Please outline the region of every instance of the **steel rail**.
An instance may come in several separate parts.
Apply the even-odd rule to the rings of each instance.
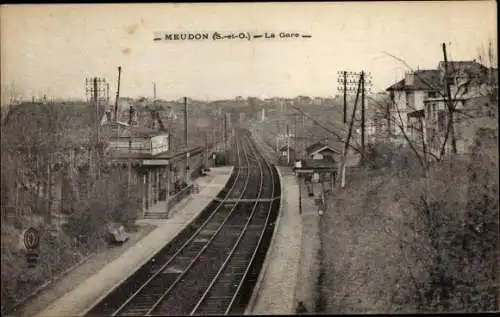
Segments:
[[[117,309],[110,316],[115,316],[122,312],[126,305],[128,305],[142,290],[170,264],[178,255],[181,252],[190,244],[199,233],[203,229],[204,229],[209,222],[224,203],[222,200],[220,203],[212,213],[202,224],[196,231],[169,259],[145,282]],[[228,198],[230,194],[234,189],[241,174],[241,170],[238,168],[238,173],[236,177],[235,181],[233,185],[226,195]],[[220,229],[231,214],[234,209],[234,206],[219,228]],[[240,154],[240,150],[237,144],[238,157],[238,161],[241,162]],[[244,187],[248,183],[249,177],[248,173]],[[215,232],[212,237],[217,234]]]
[[[210,243],[224,226],[229,216],[224,222],[217,231],[206,244],[203,248],[195,257],[188,266],[170,286],[164,293],[153,305],[146,314],[146,316],[151,316],[152,312],[158,307],[163,300],[179,282],[196,262],[198,261],[201,255],[206,249]],[[250,173],[248,173],[247,182],[245,188],[242,192],[240,198],[245,194],[245,191],[248,185],[248,182],[250,178]],[[248,223],[252,217],[253,213],[255,209],[256,203],[253,208],[252,213],[249,217],[246,224],[249,224]],[[231,215],[238,205],[237,203],[232,209]],[[262,181],[259,188],[259,195],[262,188]],[[249,155],[247,154],[248,165],[250,164]],[[242,231],[243,232],[247,226],[245,225]]]
[[[240,244],[244,235],[247,233],[247,229],[255,214],[256,208],[259,203],[257,200],[253,207],[252,212],[243,229],[233,247],[218,271],[215,277],[214,277],[202,296],[197,303],[190,313],[191,316],[196,312],[205,299],[207,295],[221,275],[222,272],[226,269],[227,265],[232,258]],[[262,194],[262,190],[264,185],[264,176],[263,167],[260,161],[257,160],[261,177],[260,181],[258,200]],[[254,148],[251,152],[257,153]],[[274,193],[274,187],[273,190]]]
[[[223,315],[228,315],[230,312],[238,295],[243,284],[254,261],[267,228],[269,223],[269,219],[271,214],[271,210],[273,207],[273,203],[271,203],[268,210],[266,219],[257,243],[251,258],[245,271],[236,290],[233,295],[233,297],[226,310]],[[273,168],[265,158],[263,155],[261,155],[262,159],[268,167],[271,174],[272,193],[271,196],[274,197],[275,188],[274,185],[274,178],[275,174]]]

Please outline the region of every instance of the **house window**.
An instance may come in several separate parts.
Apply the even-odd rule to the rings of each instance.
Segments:
[[[438,130],[439,132],[443,132],[445,131],[446,123],[446,112],[443,110],[439,110],[438,113]]]
[[[437,119],[436,104],[434,103],[431,104],[432,108],[432,117],[431,115],[432,120],[436,120]]]
[[[415,108],[414,101],[414,92],[407,92],[406,95],[406,104],[408,108],[413,109]]]
[[[435,98],[437,97],[437,93],[434,91],[430,91],[432,92],[428,92],[428,98]]]

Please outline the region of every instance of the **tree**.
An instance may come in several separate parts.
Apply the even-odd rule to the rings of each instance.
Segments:
[[[490,129],[489,134],[480,130],[476,136],[476,142],[470,162],[465,165],[457,157],[444,157],[444,148],[451,134],[451,128],[455,121],[450,121],[449,115],[447,131],[437,156],[428,150],[422,126],[417,127],[418,138],[410,138],[406,131],[400,109],[396,108],[395,122],[405,140],[408,147],[418,161],[423,173],[411,176],[405,196],[415,214],[404,212],[405,228],[411,233],[401,238],[401,251],[418,258],[427,275],[425,280],[419,280],[412,275],[412,264],[408,263],[408,271],[412,278],[416,295],[415,300],[420,311],[469,311],[473,312],[498,309],[498,214],[498,201],[497,197],[498,185],[498,176],[496,133]],[[449,99],[449,94],[439,91],[447,105],[448,114],[460,114],[457,97],[466,93],[476,78],[468,75],[466,80],[458,84],[453,97]],[[466,207],[457,188],[457,187],[469,186]],[[371,150],[375,160],[382,154]],[[464,179],[464,170],[469,170],[469,179]],[[429,157],[433,157],[438,164],[431,164]],[[382,111],[385,105],[377,104]],[[495,88],[486,93],[494,93]],[[396,164],[400,168],[405,168],[400,164]],[[489,82],[490,87],[496,84]]]

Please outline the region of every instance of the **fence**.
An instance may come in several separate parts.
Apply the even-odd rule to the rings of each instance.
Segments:
[[[190,184],[168,199],[168,202],[167,202],[169,210],[179,202],[186,197],[190,195],[193,191],[193,184]]]

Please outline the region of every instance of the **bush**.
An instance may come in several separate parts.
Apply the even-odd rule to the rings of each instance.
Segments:
[[[498,158],[496,138],[482,136],[482,144],[478,143],[470,160],[457,157],[449,157],[431,166],[427,178],[414,154],[404,148],[392,153],[383,149],[384,145],[377,145],[371,149],[370,156],[374,161],[350,177],[344,190],[337,193],[324,218],[328,231],[324,233],[326,282],[324,288],[328,301],[328,311],[337,313],[354,312],[478,312],[498,309],[498,258],[499,254],[498,235]]]
[[[381,142],[373,144],[372,143],[368,144],[366,154],[367,167],[371,169],[378,169],[387,168],[391,167],[393,158],[395,153],[394,146],[387,142]]]

